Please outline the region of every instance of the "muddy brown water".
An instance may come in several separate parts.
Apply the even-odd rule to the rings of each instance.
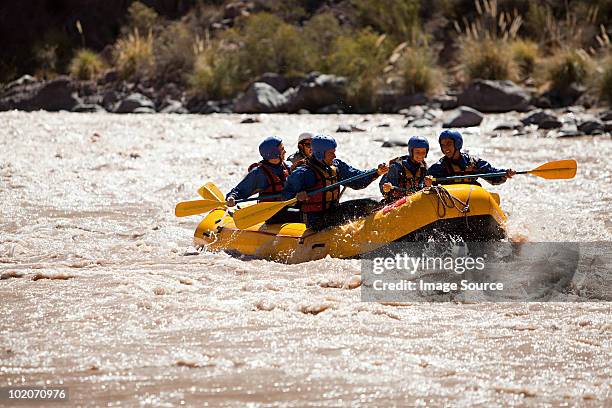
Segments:
[[[283,137],[290,152],[302,130],[330,132],[339,140],[338,157],[362,169],[404,153],[404,147],[381,149],[379,139],[424,134],[431,142],[430,163],[439,157],[435,136],[440,129],[405,129],[400,115],[260,115],[260,123],[240,125],[241,115],[183,116],[0,112],[0,194],[0,386],[63,386],[69,388],[71,406],[313,406],[570,405],[603,406],[612,404],[611,304],[574,295],[573,303],[432,304],[414,303],[397,305],[360,302],[359,288],[360,260],[326,259],[294,266],[259,260],[245,260],[223,253],[192,254],[191,237],[200,217],[174,218],[175,202],[197,198],[196,189],[210,179],[226,193],[243,175],[250,163],[258,160],[257,143],[269,133]],[[525,175],[489,190],[498,192],[509,218],[508,235],[532,241],[611,241],[611,141],[609,136],[558,139],[529,136],[493,138],[470,128],[465,135],[465,147],[496,165],[525,171],[552,159],[575,158],[580,166],[575,180],[548,181]],[[334,134],[339,123],[359,124],[367,132]],[[345,199],[378,195],[376,185],[360,192],[348,191]],[[500,116],[490,115],[479,130],[486,132]]]

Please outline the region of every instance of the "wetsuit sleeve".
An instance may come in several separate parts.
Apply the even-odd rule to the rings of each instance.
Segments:
[[[299,191],[304,191],[316,183],[316,180],[312,174],[304,168],[300,167],[295,170],[288,176],[281,194],[283,199],[284,200],[288,200],[294,197]]]
[[[505,172],[505,169],[498,169],[494,167],[487,161],[481,159],[477,159],[476,164],[478,174],[479,173],[490,173]],[[495,185],[504,183],[506,181],[506,177],[502,176],[503,177],[487,178],[482,178],[491,184]]]
[[[442,166],[440,162],[438,162],[434,164],[427,170],[427,175],[432,176],[435,178],[443,177],[447,177],[447,173],[443,166]]]
[[[252,195],[259,191],[264,190],[267,186],[268,182],[266,177],[262,170],[258,168],[255,168],[245,176],[243,180],[227,194],[226,199],[227,199],[231,196],[237,200],[249,198]]]
[[[336,159],[333,163],[337,166],[339,182],[343,180],[360,175],[364,174],[368,171],[363,171],[356,169],[344,162]],[[378,174],[374,173],[373,175],[367,176],[356,180],[345,185],[351,188],[357,190],[365,188],[375,180],[378,178]]]
[[[386,181],[391,183],[394,187],[400,187],[400,180],[402,176],[401,165],[397,163],[393,163],[390,167],[387,175],[387,179]]]

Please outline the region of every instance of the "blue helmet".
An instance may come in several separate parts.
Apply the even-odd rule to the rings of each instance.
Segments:
[[[267,160],[278,159],[280,158],[280,151],[279,147],[283,140],[275,136],[269,136],[260,143],[259,147],[259,151],[263,159]]]
[[[313,155],[317,160],[322,161],[324,157],[325,152],[332,149],[335,149],[337,146],[335,139],[329,136],[318,134],[320,135],[315,135],[312,139],[311,144]]]
[[[439,139],[439,143],[443,139],[451,139],[454,141],[455,149],[460,150],[462,150],[461,149],[463,145],[463,139],[461,135],[458,131],[454,130],[445,130],[440,134]]]
[[[408,148],[410,156],[412,156],[412,152],[414,148],[425,148],[426,150],[426,156],[427,156],[429,149],[429,144],[427,139],[421,136],[412,136],[409,140],[408,144]]]

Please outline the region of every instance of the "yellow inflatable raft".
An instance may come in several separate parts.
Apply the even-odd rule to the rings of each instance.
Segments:
[[[342,258],[356,257],[374,250],[394,241],[416,241],[428,239],[435,231],[462,237],[466,241],[486,241],[503,239],[506,235],[504,227],[506,217],[499,205],[499,197],[476,185],[455,184],[442,187],[432,187],[403,198],[361,218],[317,232],[307,229],[303,223],[273,224],[259,224],[244,230],[236,228],[232,218],[222,209],[213,210],[201,222],[195,231],[194,244],[213,251],[223,250],[281,262],[296,263],[319,259],[328,256]]]

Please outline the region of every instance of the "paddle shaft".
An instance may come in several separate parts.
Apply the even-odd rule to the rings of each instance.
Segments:
[[[325,187],[308,193],[307,192],[308,196],[331,190],[340,185],[344,185],[345,183],[349,183],[356,180],[373,174],[377,172],[377,169],[373,169],[363,174],[354,176],[350,178],[346,179]],[[260,200],[259,196],[254,198],[251,198],[236,200],[236,204],[244,202],[251,201]],[[265,197],[265,199],[276,198],[282,197],[282,193],[269,196]]]
[[[457,176],[453,176],[434,178],[433,182],[434,181],[438,181],[453,180],[468,178],[475,178],[480,177],[485,178],[498,177],[505,176],[507,172],[496,172],[494,173],[489,173],[473,174]],[[518,172],[515,174],[524,174],[529,173],[529,171],[526,171],[522,172]]]
[[[343,180],[317,190],[307,193],[308,196],[332,190],[333,189],[340,185],[343,185],[351,182],[377,173],[378,169],[373,169],[365,173],[351,177],[347,179]]]
[[[434,181],[454,180],[458,179],[471,178],[478,178],[476,177],[486,178],[499,177],[506,176],[506,172],[496,172],[494,173],[487,173],[475,174],[456,176],[450,176],[446,177],[434,178]],[[555,171],[564,170],[568,170],[563,168],[553,168],[551,169],[536,169],[524,171],[518,171],[515,173],[516,175],[523,174],[529,174],[537,172]]]

